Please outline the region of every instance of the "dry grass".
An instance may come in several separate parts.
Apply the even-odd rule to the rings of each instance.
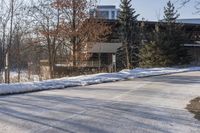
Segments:
[[[186,109],[190,112],[196,115],[194,117],[199,120],[200,120],[200,97],[198,97],[196,98],[191,100],[190,102],[191,103],[187,105]]]

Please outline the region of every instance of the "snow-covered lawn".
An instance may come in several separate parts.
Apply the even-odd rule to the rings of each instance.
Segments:
[[[39,81],[39,76],[37,75],[30,75],[29,76],[28,71],[24,71],[26,70],[22,71],[21,70],[20,77],[20,82],[28,82],[32,81],[30,82],[35,81]],[[15,83],[18,82],[18,73],[15,71],[11,71],[10,74],[10,81],[11,83]],[[4,73],[0,76],[2,76],[2,81],[6,80],[4,78],[6,77],[4,75],[6,74]]]
[[[49,80],[38,82],[17,83],[15,84],[0,84],[0,95],[11,94],[22,93],[36,91],[44,90],[57,89],[61,89],[69,87],[81,86],[85,86],[87,85],[103,83],[108,82],[120,81],[128,79],[132,79],[141,77],[152,76],[160,75],[165,74],[169,74],[181,72],[196,71],[200,71],[200,67],[190,67],[188,68],[159,68],[143,69],[139,68],[131,70],[125,70],[115,73],[103,73],[90,75],[86,75],[74,77]]]

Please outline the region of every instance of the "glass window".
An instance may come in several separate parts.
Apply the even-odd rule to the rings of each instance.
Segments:
[[[100,18],[109,19],[109,12],[107,11],[99,11],[99,13],[98,14]]]
[[[115,19],[115,11],[112,11],[112,19]]]

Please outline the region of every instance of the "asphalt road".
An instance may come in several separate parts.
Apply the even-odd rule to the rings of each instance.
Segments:
[[[200,133],[200,121],[196,120],[193,114],[189,113],[185,108],[191,99],[200,96],[200,72],[191,72],[187,73],[182,73],[164,76],[152,77],[137,79],[131,81],[127,81],[88,86],[84,87],[68,88],[61,90],[46,91],[40,92],[8,96],[0,96],[0,133],[62,133],[66,132],[73,133],[89,133],[87,132],[96,133],[158,133]]]

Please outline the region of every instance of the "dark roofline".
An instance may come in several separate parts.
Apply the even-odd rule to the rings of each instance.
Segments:
[[[97,9],[116,9],[116,6],[114,5],[99,5],[98,4]]]
[[[200,18],[179,18],[181,19],[176,19],[179,20],[200,20]]]
[[[154,25],[159,23],[163,23],[164,24],[168,22],[156,21],[145,21],[139,20],[136,22],[142,23],[142,22],[150,24],[154,24]],[[200,24],[189,23],[185,23],[177,22],[177,24],[181,24],[189,26],[200,26]],[[106,19],[103,21],[113,23],[111,22],[115,23],[113,22],[118,22],[118,20],[114,19]]]

